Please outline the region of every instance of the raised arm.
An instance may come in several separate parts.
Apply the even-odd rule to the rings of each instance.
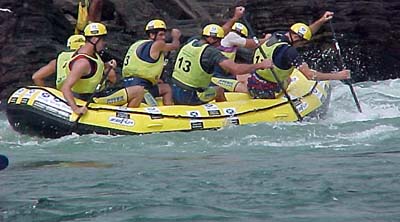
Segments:
[[[226,34],[231,31],[231,29],[235,22],[236,22],[244,15],[245,9],[244,7],[240,6],[235,8],[234,16],[225,23],[222,27],[224,31],[225,35]]]
[[[257,45],[257,42],[253,39],[246,39],[246,43],[245,48],[250,48],[254,49],[263,44],[271,37],[271,34],[265,34],[264,38],[260,39],[259,38],[259,42]]]
[[[326,11],[322,17],[316,21],[314,22],[309,26],[311,30],[313,35],[320,29],[322,25],[328,21],[333,18],[334,13],[329,11]]]
[[[166,43],[164,47],[162,49],[163,52],[166,52],[178,49],[180,45],[180,43],[181,31],[178,29],[172,29],[171,32],[172,42],[170,43]]]
[[[161,40],[155,41],[150,51],[152,59],[153,58],[158,58],[159,54],[162,52],[166,52],[178,49],[180,45],[180,40],[181,34],[180,30],[176,29],[172,29],[171,32],[172,42],[170,43],[166,43],[165,41]]]

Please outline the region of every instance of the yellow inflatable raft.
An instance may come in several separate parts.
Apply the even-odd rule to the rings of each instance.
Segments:
[[[241,125],[265,122],[298,121],[297,117],[287,98],[283,96],[276,99],[251,99],[247,94],[239,93],[226,93],[228,101],[224,102],[211,102],[207,104],[194,106],[180,105],[150,107],[143,103],[140,108],[128,108],[124,106],[114,106],[91,103],[88,107],[88,112],[76,122],[78,116],[74,114],[66,102],[61,92],[51,88],[31,86],[17,89],[8,99],[7,108],[7,117],[12,127],[18,132],[54,138],[74,133],[83,134],[95,133],[104,134],[141,134],[159,132],[186,131],[220,128],[231,124]],[[329,103],[330,93],[330,87],[329,82],[325,81],[316,82],[307,80],[298,70],[291,75],[291,83],[287,91],[298,112],[303,117],[316,115],[320,116],[325,113]],[[83,106],[86,102],[77,99],[77,104]]]

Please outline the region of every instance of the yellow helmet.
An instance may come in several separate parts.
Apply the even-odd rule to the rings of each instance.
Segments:
[[[245,37],[249,37],[248,36],[249,33],[247,28],[244,24],[238,22],[234,23],[234,24],[231,29],[239,33]]]
[[[220,26],[216,24],[210,24],[206,26],[205,26],[202,33],[204,37],[205,36],[220,38],[223,38],[225,34],[223,28]]]
[[[91,23],[87,25],[84,30],[84,35],[87,37],[102,36],[107,34],[107,30],[105,25],[101,23]]]
[[[312,34],[312,32],[309,26],[303,23],[297,23],[293,25],[292,25],[290,29],[292,31],[304,39],[309,40],[311,40]]]
[[[76,50],[77,49],[83,45],[85,44],[85,37],[82,35],[73,35],[69,37],[67,41],[67,47],[72,50]]]
[[[148,31],[156,30],[161,29],[167,30],[165,29],[167,29],[166,24],[163,20],[155,19],[156,20],[152,20],[148,22],[145,28],[146,33]]]

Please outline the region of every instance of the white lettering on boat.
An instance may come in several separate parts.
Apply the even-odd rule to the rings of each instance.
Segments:
[[[45,112],[63,119],[69,120],[69,118],[72,113],[71,113],[72,111],[69,112],[65,110],[62,110],[56,107],[51,106],[48,104],[47,104],[37,100],[33,102],[32,107],[34,107]]]
[[[24,88],[20,88],[22,89],[18,89],[14,94],[14,96],[18,96],[22,94],[25,90],[28,90]]]
[[[315,87],[312,93],[318,97],[319,99],[320,101],[323,96],[323,94],[316,88]]]
[[[23,95],[22,100],[22,101],[26,101],[24,102],[21,103],[28,103],[29,100],[33,95],[36,91],[35,89],[29,89],[27,93]]]
[[[117,96],[119,97],[111,98],[107,99],[106,102],[108,104],[114,104],[120,102],[124,100],[124,97],[122,96]]]
[[[209,116],[220,116],[221,114],[221,113],[217,105],[213,104],[206,104],[202,106],[207,110]]]
[[[207,111],[218,110],[218,106],[214,104],[206,104],[202,106],[207,110]]]
[[[110,117],[109,118],[109,122],[113,124],[121,125],[126,126],[134,126],[135,124],[135,122],[133,120],[129,119],[123,118],[112,116]]]
[[[296,109],[300,112],[301,112],[305,111],[308,107],[309,106],[308,103],[304,102],[299,102],[301,103],[296,104]]]
[[[145,108],[146,112],[150,113],[151,114],[161,114],[161,111],[156,107],[149,107]]]
[[[43,103],[47,105],[48,106],[52,106],[62,110],[66,112],[71,113],[72,111],[72,109],[60,98],[54,96],[46,92],[42,92],[39,96],[35,98],[35,101],[38,101]]]

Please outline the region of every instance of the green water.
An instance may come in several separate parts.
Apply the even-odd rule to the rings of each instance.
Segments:
[[[155,134],[139,136],[109,136],[91,135],[81,136],[73,135],[54,140],[26,136],[15,133],[9,126],[4,113],[0,114],[0,154],[7,155],[11,163],[8,168],[0,172],[0,221],[105,221],[291,221],[339,221],[399,221],[400,215],[400,90],[400,79],[380,82],[358,84],[356,88],[364,113],[358,113],[346,86],[340,85],[335,86],[327,119],[296,123],[259,124],[244,126],[234,126],[216,131],[205,131]]]

